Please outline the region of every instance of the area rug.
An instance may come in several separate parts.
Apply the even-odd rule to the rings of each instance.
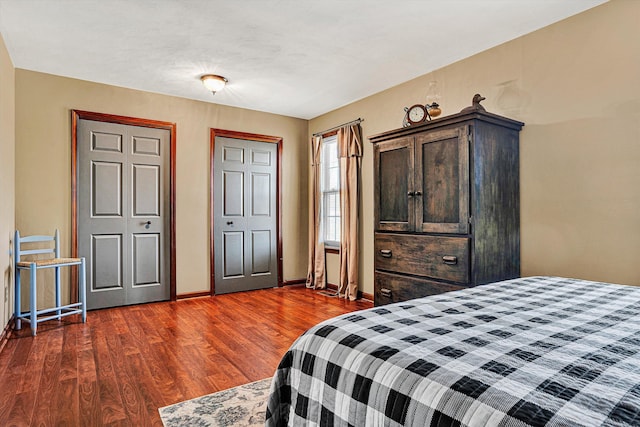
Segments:
[[[239,427],[258,426],[264,426],[265,421],[266,403],[272,378],[262,380],[214,393],[164,407],[159,409],[160,416],[165,427],[220,427],[235,426]]]

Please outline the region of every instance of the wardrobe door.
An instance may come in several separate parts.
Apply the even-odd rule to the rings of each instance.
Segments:
[[[374,149],[374,164],[375,172],[374,195],[375,229],[379,231],[413,231],[415,226],[415,202],[413,177],[414,155],[413,136],[389,141],[376,145]]]
[[[422,232],[465,234],[469,233],[469,126],[461,126],[456,128],[440,130],[416,136],[416,166],[415,170],[416,190],[414,198],[417,205],[416,213],[417,231]]]

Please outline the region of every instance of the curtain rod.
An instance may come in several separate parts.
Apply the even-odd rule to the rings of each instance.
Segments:
[[[329,129],[319,132],[313,134],[314,137],[323,135],[341,128],[342,127],[353,124],[358,124],[364,121],[364,119],[360,118],[353,120],[345,123],[338,126],[333,127]]]

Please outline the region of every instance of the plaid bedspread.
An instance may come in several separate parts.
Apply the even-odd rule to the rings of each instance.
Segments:
[[[640,426],[640,288],[553,277],[533,277],[507,281],[342,315],[313,327],[297,340],[283,358],[273,379],[267,411],[267,426],[577,426]]]

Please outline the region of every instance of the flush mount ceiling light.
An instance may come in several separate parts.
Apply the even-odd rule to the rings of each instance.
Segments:
[[[218,75],[208,74],[200,77],[201,80],[204,86],[215,95],[215,93],[223,89],[228,81],[225,77],[223,77]]]

